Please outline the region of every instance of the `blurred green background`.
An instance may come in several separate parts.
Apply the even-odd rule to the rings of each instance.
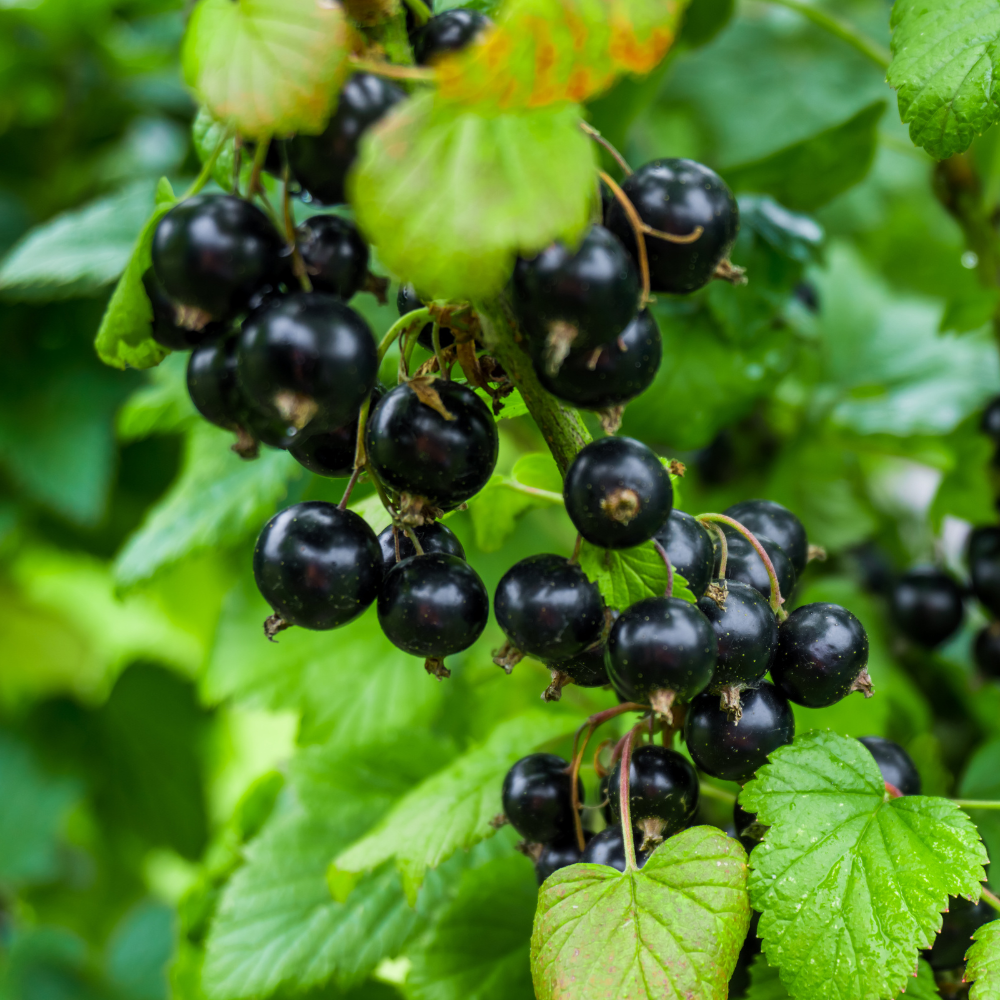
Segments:
[[[3,1000],[162,999],[283,995],[309,987],[320,997],[531,997],[522,966],[534,896],[532,869],[505,834],[442,867],[431,899],[341,975],[335,913],[323,879],[326,864],[411,785],[537,702],[548,674],[527,660],[508,678],[489,661],[500,635],[494,624],[441,685],[381,637],[371,614],[336,634],[288,633],[266,644],[249,559],[254,534],[275,509],[302,498],[339,498],[343,483],[319,481],[277,451],[245,464],[229,452],[227,435],[196,418],[183,390],[184,357],[172,356],[152,373],[114,371],[99,364],[91,344],[105,302],[149,210],[157,177],[183,182],[200,168],[188,128],[196,110],[178,75],[183,4],[166,0],[0,0],[0,996]],[[998,296],[934,192],[934,162],[910,144],[881,68],[793,11],[770,3],[694,0],[675,52],[645,81],[623,81],[588,112],[635,166],[654,156],[691,156],[715,167],[740,195],[744,229],[732,258],[750,271],[745,289],[716,284],[692,297],[657,302],[665,358],[656,385],[627,409],[624,431],[687,463],[679,504],[694,514],[760,495],[789,505],[830,558],[807,569],[795,600],[835,599],[857,612],[870,632],[876,698],[798,715],[800,731],[819,724],[855,735],[886,734],[911,750],[929,792],[997,798],[1000,784],[1000,687],[975,675],[968,643],[984,619],[971,602],[962,632],[934,655],[912,649],[885,615],[884,590],[893,573],[932,560],[964,576],[961,551],[968,525],[995,521],[992,443],[977,430],[983,404],[1000,391],[1000,366],[991,320]],[[498,488],[451,520],[491,592],[503,571],[524,554],[571,549],[573,533],[563,513]],[[446,932],[491,891],[508,935],[485,934],[462,976],[447,964]],[[525,416],[501,421],[501,475],[544,445]],[[886,45],[890,5],[884,0],[856,0],[830,8]],[[1000,166],[989,135],[973,146],[987,217],[1000,197]],[[582,716],[613,701],[610,693],[568,690],[556,711]],[[363,294],[355,301],[380,335],[396,314]],[[387,780],[373,794],[350,769],[362,767]],[[296,948],[313,959],[308,973],[284,960]],[[483,986],[482,969],[510,968]],[[277,949],[250,969],[264,943]],[[988,817],[980,830],[1000,846]]]

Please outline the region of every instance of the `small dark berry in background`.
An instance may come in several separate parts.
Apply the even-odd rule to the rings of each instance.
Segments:
[[[967,544],[967,559],[972,589],[976,597],[992,615],[1000,615],[1000,526],[976,527],[970,534]]]
[[[478,36],[494,24],[489,17],[475,10],[464,8],[453,8],[430,18],[428,22],[414,33],[413,47],[417,65],[432,65],[444,56],[463,50],[475,41]]]
[[[858,739],[869,750],[878,766],[884,781],[892,785],[903,795],[919,795],[921,791],[921,781],[919,773],[908,753],[895,742],[879,736],[867,736]]]
[[[348,220],[334,215],[319,215],[306,220],[296,231],[298,245],[302,260],[314,290],[334,294],[346,301],[360,290],[368,271],[369,249],[354,224]]]
[[[963,594],[957,583],[947,574],[933,567],[918,567],[901,576],[893,589],[890,601],[892,614],[900,630],[913,641],[929,649],[949,639],[960,627],[964,614]]]
[[[558,756],[546,753],[534,753],[523,758],[514,764],[505,777],[502,790],[503,812],[516,831],[529,842],[544,843],[567,840],[574,836],[575,826],[573,816],[569,762]],[[584,791],[582,781],[578,780],[579,802],[583,802]]]
[[[740,502],[727,508],[724,513],[740,523],[756,536],[763,535],[772,540],[780,546],[791,561],[796,573],[801,575],[808,561],[808,539],[802,523],[791,511],[774,501],[757,499]]]
[[[613,823],[596,835],[587,845],[580,859],[582,863],[605,865],[624,872],[627,863],[623,836],[620,823]],[[634,831],[634,845],[638,867],[643,867],[651,852],[640,850],[643,837],[642,832]]]
[[[711,582],[715,558],[712,538],[707,529],[692,516],[675,508],[664,525],[654,536],[667,553],[673,569],[684,577],[695,597],[702,597]]]

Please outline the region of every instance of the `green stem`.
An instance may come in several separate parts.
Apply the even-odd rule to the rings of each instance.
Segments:
[[[421,0],[405,0],[406,5],[411,11],[418,26],[425,25],[432,15],[430,8]]]
[[[226,129],[222,134],[211,155],[205,162],[199,174],[188,189],[184,192],[180,200],[185,200],[199,193],[211,177],[213,168],[225,144],[232,136],[232,129]]]
[[[1000,912],[1000,899],[993,893],[989,890],[983,887],[981,893],[981,899],[987,902],[995,911]]]
[[[270,145],[270,138],[258,141],[255,151],[248,186],[247,197],[251,200],[259,191],[266,200],[266,195],[260,182],[260,176]]]
[[[632,745],[637,727],[633,727],[625,737],[621,757],[619,787],[620,821],[626,858],[626,872],[638,870],[631,820],[629,786]]]
[[[1000,810],[1000,801],[992,800],[983,800],[957,799],[950,800],[955,804],[962,808],[967,809]]]
[[[407,331],[416,323],[423,324],[430,318],[430,310],[426,307],[412,311],[399,318],[389,329],[380,341],[378,349],[378,360],[380,364],[394,341]]]
[[[562,494],[538,488],[527,486],[514,480],[505,480],[503,485],[511,489],[524,494],[548,500],[554,503],[564,503],[564,498]]]
[[[703,782],[699,784],[700,796],[704,798],[710,798],[730,805],[735,804],[737,800],[737,796],[732,793]]]
[[[819,8],[812,3],[803,2],[803,0],[770,0],[772,2],[797,12],[818,26],[851,46],[882,69],[887,71],[892,58],[891,52],[883,46],[846,21]]]
[[[450,378],[450,373],[446,373],[440,338],[440,326],[438,322],[434,322],[432,328],[432,343],[440,374],[444,378]]]

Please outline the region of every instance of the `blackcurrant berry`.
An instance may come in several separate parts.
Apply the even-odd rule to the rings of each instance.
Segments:
[[[657,456],[644,444],[634,439],[622,437],[606,437],[590,443],[578,452],[565,475],[564,496],[567,513],[581,535],[592,544],[611,549],[629,548],[645,542],[664,526],[672,508],[673,491],[669,475]]]
[[[244,199],[225,194],[207,194],[193,197],[176,205],[159,222],[152,242],[152,263],[157,277],[168,295],[179,306],[178,319],[180,325],[196,328],[212,320],[224,321],[232,318],[245,309],[255,291],[262,285],[278,283],[286,265],[281,255],[284,244],[274,227],[261,210]]]
[[[424,306],[413,285],[409,283],[404,283],[399,286],[396,303],[398,312],[401,317]],[[427,323],[422,327],[418,337],[418,342],[428,350],[433,351],[433,323]],[[439,327],[439,343],[442,348],[448,347],[454,343],[454,337],[448,329]]]
[[[518,760],[508,772],[504,780],[502,791],[503,813],[517,832],[529,842],[546,843],[569,840],[575,833],[569,763],[563,758],[547,753],[535,753]],[[578,799],[582,804],[584,795],[583,783],[578,779]]]
[[[621,242],[603,226],[595,225],[589,229],[578,247],[572,250],[561,242],[554,243],[529,260],[519,259],[515,267],[513,281],[513,299],[515,310],[528,337],[545,348],[546,364],[550,372],[556,372],[570,349],[596,349],[615,339],[636,316],[640,289],[638,273]]]
[[[685,721],[684,738],[692,758],[699,769],[712,776],[725,780],[742,782],[750,778],[775,749],[792,741],[795,728],[793,710],[784,695],[771,684],[764,682],[757,688],[742,693],[742,719],[731,721],[725,711],[720,709],[718,696],[703,693],[689,706]]]
[[[568,676],[575,685],[582,687],[599,687],[609,684],[605,661],[606,641],[601,639],[575,656],[568,659],[550,662],[547,666]]]
[[[722,608],[711,598],[702,596],[697,605],[711,624],[718,641],[718,656],[710,690],[723,695],[723,703],[738,714],[740,705],[739,692],[761,680],[769,669],[778,639],[778,624],[768,602],[757,590],[745,584],[734,581],[728,584]]]
[[[869,750],[878,766],[884,781],[892,785],[903,795],[919,795],[921,791],[921,778],[913,761],[907,752],[895,742],[879,736],[860,737],[859,741]]]
[[[273,419],[279,419],[300,430],[315,419],[315,426],[336,428],[356,419],[361,404],[374,387],[378,368],[377,349],[369,326],[361,316],[332,294],[299,292],[256,312],[244,322],[237,350],[239,379],[244,394],[260,412]]]
[[[581,852],[574,836],[561,841],[543,844],[534,863],[538,885],[541,885],[551,874],[560,869],[581,861]]]
[[[711,583],[715,557],[712,538],[706,528],[692,516],[675,508],[664,525],[654,536],[667,553],[673,569],[683,576],[695,597],[702,597]]]
[[[142,277],[142,282],[152,308],[153,318],[151,333],[154,340],[163,346],[176,351],[189,350],[199,345],[216,340],[225,333],[225,324],[210,322],[197,330],[192,330],[178,324],[178,306],[167,294],[153,269],[149,268]]]
[[[651,849],[668,836],[682,828],[696,814],[699,792],[699,784],[696,770],[685,757],[672,749],[655,745],[645,745],[636,749],[632,756],[629,771],[629,803],[632,824],[644,834],[642,849]],[[621,762],[619,758],[612,770],[608,781],[609,803],[612,815],[617,820],[620,816],[620,796]]]
[[[587,845],[580,859],[581,863],[604,865],[624,872],[627,864],[623,837],[620,823],[613,823],[596,835]],[[634,845],[638,867],[643,867],[651,852],[641,850],[642,834],[634,830]]]
[[[453,509],[477,493],[489,480],[495,466],[498,450],[498,436],[494,417],[479,397],[468,387],[441,378],[432,382],[442,404],[451,416],[450,420],[422,401],[413,388],[405,383],[393,388],[369,415],[365,439],[368,458],[380,480],[397,491],[424,498],[444,510]]]
[[[705,285],[731,249],[739,230],[739,213],[735,197],[720,177],[706,166],[687,159],[659,159],[643,165],[623,182],[622,187],[643,222],[659,231],[689,237],[700,226],[704,232],[692,243],[677,244],[652,236],[644,237],[648,257],[651,286],[654,291],[688,293]],[[622,205],[616,200],[608,211],[607,224],[634,257],[638,255],[634,232]]]
[[[779,545],[791,561],[797,575],[802,573],[808,561],[808,539],[804,528],[799,519],[785,507],[772,500],[745,500],[726,509],[724,513],[740,523],[756,536],[763,535]]]
[[[726,579],[748,584],[769,599],[771,591],[770,579],[763,561],[753,545],[742,534],[724,524],[728,551],[725,575]],[[754,535],[771,560],[778,582],[781,596],[786,602],[790,601],[797,579],[795,570],[790,559],[781,546],[765,535]]]
[[[981,926],[995,918],[996,913],[984,899],[974,903],[962,897],[949,897],[947,910],[943,915],[941,930],[938,934],[931,949],[924,954],[933,969],[942,971],[956,968],[962,965],[966,954],[972,943],[972,935]]]
[[[991,400],[984,410],[981,417],[980,428],[982,432],[995,440],[1000,441],[1000,395]]]
[[[228,430],[237,431],[246,424],[246,407],[239,389],[236,367],[236,337],[225,341],[207,344],[192,351],[188,362],[186,378],[189,395],[198,412],[209,422]]]
[[[963,591],[949,575],[933,567],[919,567],[909,571],[898,580],[891,594],[890,604],[894,619],[902,632],[913,641],[928,648],[936,646],[951,637],[960,627],[964,614]]]
[[[644,309],[625,328],[617,338],[598,348],[571,350],[555,374],[550,374],[540,351],[535,351],[534,366],[541,385],[557,397],[577,407],[596,410],[622,405],[641,394],[653,382],[662,358],[662,343],[659,329],[651,313]]]
[[[267,522],[256,543],[253,560],[255,580],[262,595],[280,617],[289,624],[317,630],[331,629],[346,624],[362,613],[376,599],[383,576],[379,544],[370,526],[358,514],[321,501],[308,501],[283,509]]]
[[[994,622],[977,632],[973,645],[973,657],[979,669],[985,676],[996,679],[1000,678],[1000,623]]]
[[[860,690],[871,696],[871,684],[867,671],[869,644],[865,629],[857,617],[844,607],[832,603],[818,602],[799,607],[779,626],[777,648],[770,668],[773,681],[791,701],[814,709],[834,704],[853,691]]]
[[[465,559],[465,552],[461,543],[453,531],[439,521],[432,521],[412,529],[425,553],[441,553]],[[398,562],[416,555],[416,550],[407,533],[390,525],[379,534],[378,538],[381,549],[384,569],[386,573]]]
[[[368,271],[369,249],[354,224],[348,220],[334,215],[318,215],[307,220],[297,228],[297,241],[302,260],[314,290],[332,293],[347,301],[361,288]]]
[[[359,72],[349,78],[340,93],[336,110],[324,131],[318,135],[298,135],[289,141],[288,152],[291,170],[304,189],[315,199],[326,204],[340,204],[346,202],[345,180],[357,157],[359,141],[363,133],[396,104],[407,96],[395,83],[369,73]]]
[[[433,65],[443,56],[463,50],[475,41],[480,34],[493,25],[491,19],[476,10],[464,8],[453,8],[430,18],[428,22],[416,32],[413,44],[415,58],[418,65]]]
[[[462,557],[438,552],[410,557],[396,564],[386,573],[377,601],[378,618],[385,635],[399,648],[411,654],[439,660],[470,647],[482,633],[488,620],[489,602],[487,591],[476,571]]]
[[[619,696],[629,701],[648,703],[667,716],[674,700],[687,702],[705,689],[711,681],[716,660],[718,643],[711,624],[695,605],[677,598],[646,598],[624,611],[612,627],[609,637],[606,658],[609,677]]]
[[[761,839],[767,828],[758,822],[757,815],[746,811],[738,803],[734,803],[733,823],[736,834],[749,854],[752,849]]]
[[[590,581],[580,566],[559,555],[540,554],[525,558],[510,568],[499,581],[494,598],[494,610],[497,621],[507,638],[521,652],[545,661],[567,660],[580,654],[589,646],[599,641],[604,623],[603,602],[597,585]]]
[[[967,547],[967,558],[972,589],[978,600],[994,615],[1000,615],[1000,528],[993,526],[976,528],[970,534]]]
[[[349,477],[353,473],[356,454],[360,411],[350,421],[338,427],[328,428],[314,420],[299,434],[295,435],[287,449],[299,463],[317,475],[333,478]],[[370,407],[374,407],[386,391],[377,383],[372,390]]]

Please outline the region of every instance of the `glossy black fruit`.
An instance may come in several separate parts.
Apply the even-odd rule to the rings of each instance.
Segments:
[[[982,413],[980,427],[983,433],[991,437],[995,440],[1000,441],[1000,395],[991,400]]]
[[[979,631],[976,636],[973,645],[973,657],[981,672],[989,678],[1000,678],[1000,623],[994,622]]]
[[[649,847],[682,828],[694,815],[698,807],[699,784],[696,770],[686,758],[672,749],[651,744],[638,747],[632,755],[629,773],[629,803],[632,824],[645,833],[644,846]],[[617,820],[620,816],[620,797],[621,763],[620,758],[611,771],[608,784],[610,810]]]
[[[919,795],[921,791],[921,778],[913,761],[907,752],[895,742],[879,736],[869,736],[858,739],[872,755],[881,773],[883,780],[892,785],[903,795]]]
[[[645,164],[623,182],[622,189],[632,202],[641,220],[656,230],[682,236],[690,235],[700,226],[704,232],[691,244],[676,244],[651,236],[645,236],[652,290],[685,294],[700,288],[711,279],[718,265],[729,253],[739,231],[739,214],[736,200],[727,186],[716,173],[703,165],[687,159],[659,159]],[[607,224],[635,258],[637,250],[633,229],[621,204],[616,200],[608,211]]]
[[[362,613],[377,596],[383,576],[381,554],[376,535],[357,513],[320,501],[298,503],[279,512],[264,527],[255,546],[253,566],[256,583],[265,600],[289,624],[317,630],[330,629],[346,624]]]
[[[550,662],[548,666],[568,675],[574,684],[581,687],[600,687],[610,683],[605,664],[606,641],[601,639],[572,658]]]
[[[576,656],[600,639],[604,621],[603,602],[597,585],[590,581],[580,566],[559,555],[541,554],[525,558],[510,568],[499,581],[494,598],[494,610],[498,624],[512,644],[523,653],[545,661],[565,660]]]
[[[409,283],[404,283],[399,286],[396,303],[398,312],[402,316],[424,306],[413,285]],[[427,323],[422,327],[418,337],[418,342],[428,350],[433,351],[433,323]],[[439,327],[439,342],[442,349],[454,343],[454,337],[448,329]]]
[[[777,648],[770,668],[773,681],[792,702],[814,708],[826,707],[835,703],[854,690],[872,691],[866,670],[869,652],[869,643],[865,628],[855,615],[842,606],[830,603],[818,602],[799,607],[779,626]]]
[[[535,861],[535,868],[537,881],[540,886],[551,874],[560,869],[581,861],[581,854],[575,836],[565,840],[544,844]]]
[[[725,575],[727,579],[748,584],[769,599],[771,589],[770,580],[764,562],[754,547],[741,533],[727,526],[723,526],[727,540],[728,555]],[[755,535],[761,546],[770,558],[777,577],[781,596],[786,603],[790,601],[797,579],[795,570],[789,557],[779,545],[767,536]]]
[[[488,408],[469,387],[438,378],[433,384],[443,405],[453,418],[449,420],[420,400],[413,388],[404,383],[391,390],[369,415],[366,430],[366,447],[368,458],[382,482],[396,490],[425,498],[444,510],[453,509],[482,489],[492,475],[498,453],[498,436],[495,421]]]
[[[237,350],[239,379],[244,394],[262,414],[300,430],[315,420],[314,426],[336,428],[356,420],[361,404],[374,387],[378,368],[377,349],[370,329],[362,316],[331,294],[299,292],[256,312],[244,323]]]
[[[726,712],[720,709],[718,696],[702,693],[689,707],[685,722],[684,737],[689,751],[697,767],[708,774],[721,779],[741,782],[750,778],[775,749],[792,741],[795,729],[792,708],[785,696],[770,683],[764,682],[757,688],[742,693],[742,719],[731,722]]]
[[[654,536],[667,553],[673,569],[684,577],[692,593],[697,597],[703,596],[712,580],[715,554],[712,539],[707,529],[691,515],[674,508],[665,524]]]
[[[238,385],[235,354],[236,338],[231,338],[225,341],[207,344],[192,351],[187,368],[186,378],[189,395],[196,408],[205,419],[218,426],[229,430],[238,431],[246,422],[246,409]]]
[[[187,199],[174,207],[159,221],[152,243],[152,262],[156,275],[166,292],[182,309],[179,314],[180,325],[196,327],[210,321],[231,319],[244,309],[259,286],[276,283],[286,268],[281,255],[285,245],[269,219],[250,202],[232,195],[206,194]]]
[[[503,812],[516,831],[529,842],[544,843],[569,840],[574,835],[574,826],[569,769],[569,763],[563,758],[547,753],[535,753],[521,759],[511,767],[504,780],[502,791]],[[583,803],[583,783],[578,779],[578,798]]]
[[[348,220],[334,215],[318,215],[307,220],[297,228],[297,241],[302,260],[314,290],[332,293],[347,301],[361,288],[368,271],[369,249],[354,224]]]
[[[533,360],[536,373],[543,386],[555,396],[577,407],[595,410],[621,405],[638,396],[651,385],[659,368],[662,356],[662,342],[659,329],[651,313],[644,309],[625,328],[617,338],[598,348],[571,350],[555,374],[550,374],[540,350],[535,350]]]
[[[425,553],[437,552],[465,559],[465,551],[455,533],[440,521],[433,521],[412,529]],[[397,562],[416,555],[416,550],[408,535],[402,529],[395,532],[391,524],[378,535],[384,568],[387,573]],[[399,557],[397,560],[397,544]]]
[[[313,421],[299,434],[295,435],[287,448],[298,462],[311,471],[324,477],[337,478],[349,477],[353,472],[357,446],[358,428],[361,410],[350,421],[338,427],[328,428]],[[372,390],[370,408],[375,407],[386,391],[377,383]]]
[[[416,62],[420,65],[432,65],[445,55],[460,51],[468,46],[484,31],[492,25],[491,19],[476,10],[461,8],[453,8],[430,18],[428,22],[416,32],[413,44]]]
[[[948,897],[948,911],[943,914],[942,927],[936,938],[930,951],[923,953],[934,970],[945,970],[957,968],[963,963],[965,955],[972,943],[972,935],[979,927],[995,918],[997,914],[984,899],[974,904],[963,897]]]
[[[152,337],[159,344],[175,351],[189,350],[200,345],[217,339],[225,333],[225,324],[213,322],[208,323],[198,330],[191,330],[179,325],[177,321],[178,313],[178,306],[167,294],[153,269],[149,267],[142,277],[142,282],[150,302],[153,314]]]
[[[727,687],[735,687],[740,690],[759,681],[768,672],[778,639],[778,624],[767,600],[756,589],[733,580],[728,585],[723,609],[710,597],[701,597],[697,606],[710,622],[718,641],[718,656],[711,687],[712,692],[718,692]]]
[[[913,641],[928,648],[936,646],[951,637],[960,627],[964,614],[963,594],[957,583],[948,575],[934,567],[919,567],[909,571],[898,580],[891,594],[890,604],[894,619],[902,632]]]
[[[972,589],[976,597],[992,614],[1000,616],[1000,528],[993,526],[975,528],[970,534],[967,546],[967,558]]]
[[[394,83],[369,73],[359,72],[349,78],[340,93],[336,110],[324,131],[318,135],[298,135],[289,141],[288,152],[291,170],[301,185],[314,199],[327,204],[340,204],[347,201],[345,186],[347,175],[357,157],[359,140],[364,131],[376,122],[393,106],[405,98],[407,93]]]
[[[678,598],[661,597],[642,600],[623,612],[612,628],[609,636],[606,658],[608,673],[617,693],[625,700],[648,704],[663,691],[672,692],[677,701],[689,701],[705,689],[711,681],[716,660],[718,643],[710,622],[695,605]]]
[[[763,535],[771,539],[782,548],[791,561],[796,573],[801,575],[808,561],[808,540],[804,527],[796,516],[784,506],[773,501],[756,499],[739,502],[726,509],[725,514],[744,525],[753,535]]]
[[[626,866],[625,847],[620,823],[613,823],[596,835],[587,845],[580,859],[581,863],[589,863],[609,866],[623,872]],[[641,851],[640,846],[644,836],[638,831],[633,831],[635,853],[638,866],[643,867],[649,856],[650,851]]]
[[[555,242],[531,259],[519,259],[515,267],[513,281],[513,300],[516,313],[530,339],[550,347],[545,361],[554,373],[570,349],[598,348],[617,337],[636,316],[640,290],[639,276],[634,264],[619,240],[602,225],[590,227],[577,249],[571,249],[561,242]]]
[[[592,544],[611,549],[630,548],[648,540],[663,527],[672,510],[673,490],[668,473],[656,455],[644,444],[631,438],[607,437],[588,444],[577,454],[565,475],[564,492],[567,513],[581,535]]]
[[[744,810],[738,802],[734,804],[733,823],[736,834],[745,848],[748,852],[759,842],[767,828],[758,822],[756,814]]]

